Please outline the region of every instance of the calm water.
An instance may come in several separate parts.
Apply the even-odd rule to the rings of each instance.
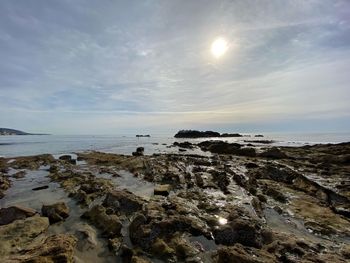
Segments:
[[[8,157],[32,155],[46,153],[57,154],[68,153],[91,150],[95,150],[114,153],[127,154],[131,154],[137,147],[142,146],[145,148],[145,154],[168,152],[177,152],[178,148],[170,148],[166,147],[177,141],[186,141],[197,142],[208,139],[176,139],[171,135],[159,135],[148,138],[137,138],[133,136],[86,136],[88,135],[80,136],[76,135],[72,136],[62,135],[44,135],[40,136],[32,135],[27,136],[0,136],[0,156]],[[231,138],[219,138],[226,141],[233,142],[242,142],[252,140],[273,140],[276,142],[272,145],[285,146],[299,146],[307,144],[324,143],[333,143],[346,142],[350,141],[350,133],[341,133],[313,134],[264,134],[264,138],[247,137]]]

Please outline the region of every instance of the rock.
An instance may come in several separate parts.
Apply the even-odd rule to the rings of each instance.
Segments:
[[[258,134],[253,137],[264,137],[264,135]]]
[[[281,192],[276,189],[272,188],[274,187],[266,186],[266,190],[265,188],[264,193],[265,194],[272,197],[275,200],[282,203],[285,203],[287,200],[286,196]]]
[[[2,208],[0,210],[0,225],[5,225],[11,223],[16,220],[23,219],[33,216],[37,213],[34,209],[18,206],[10,206],[12,207]]]
[[[72,156],[70,155],[63,155],[59,157],[59,160],[70,161],[72,160]]]
[[[289,157],[286,154],[276,147],[272,147],[259,154],[260,157],[270,158],[277,159],[284,159]]]
[[[171,185],[167,184],[162,184],[164,185],[156,185],[154,189],[154,195],[158,195],[167,196],[169,195],[171,189]]]
[[[104,205],[108,207],[112,207],[115,211],[118,211],[123,212],[128,214],[141,210],[144,202],[142,199],[128,191],[124,190],[125,191],[113,191],[108,193],[103,203]]]
[[[239,243],[248,246],[260,248],[262,244],[262,238],[260,233],[260,229],[255,225],[253,223],[246,220],[237,219],[233,222],[231,222],[226,225],[221,226],[217,229],[214,230],[214,237],[217,244],[229,245],[233,245]]]
[[[20,251],[19,255],[12,255],[8,258],[10,262],[17,262],[46,263],[56,262],[73,263],[75,262],[73,258],[74,250],[75,245],[77,240],[73,235],[60,234],[48,237],[40,242],[35,242],[29,246]]]
[[[252,169],[260,167],[255,163],[251,162],[250,162],[248,163],[246,163],[245,166],[247,169]]]
[[[6,225],[0,226],[0,258],[22,249],[27,246],[31,244],[33,239],[38,236],[45,231],[46,231],[49,225],[49,221],[47,217],[32,216],[21,220],[16,220],[11,223]]]
[[[164,240],[157,238],[154,242],[151,247],[151,252],[155,255],[161,258],[170,258],[174,256],[175,254],[175,253],[174,249],[170,248],[164,241]]]
[[[135,156],[143,156],[144,154],[144,147],[138,147],[136,150],[136,152],[132,152],[132,155]]]
[[[97,245],[97,234],[95,229],[94,229],[89,225],[85,223],[81,224],[78,224],[76,227],[76,231],[75,235],[78,237],[79,241],[77,244],[77,248],[81,251],[87,251],[87,250],[95,248]]]
[[[59,202],[51,205],[43,205],[41,210],[43,215],[48,217],[51,225],[52,224],[61,221],[62,221],[69,216],[69,209],[67,205],[63,202]]]
[[[13,178],[19,179],[25,177],[26,173],[26,171],[20,171],[12,175]]]
[[[241,145],[234,143],[229,143],[222,141],[205,141],[198,144],[198,146],[204,151],[209,151],[213,153],[222,154],[233,154],[237,152],[237,151],[241,146]]]
[[[278,262],[275,258],[274,256],[270,255],[262,250],[258,250],[250,248],[248,249],[246,248],[240,244],[235,244],[234,246],[230,247],[222,247],[218,249],[215,256],[214,257],[214,262],[217,263],[276,263]]]
[[[220,137],[220,133],[211,131],[205,131],[205,132],[193,130],[181,130],[173,137],[178,138],[195,138],[212,137]]]
[[[108,245],[111,250],[116,254],[118,254],[123,244],[123,238],[121,237],[114,237],[116,238],[112,238],[108,240]]]
[[[262,236],[262,228],[260,223],[256,219],[251,217],[250,213],[245,209],[238,206],[234,206],[228,218],[227,224],[221,225],[213,231],[214,239],[217,244],[228,245],[233,245],[237,243],[247,246],[259,248],[262,246],[263,237]]]
[[[48,185],[44,185],[44,186],[37,187],[32,189],[33,191],[37,191],[47,189],[50,187]]]
[[[95,205],[97,206],[92,207],[90,211],[85,212],[81,217],[89,220],[98,228],[102,230],[104,235],[108,237],[113,237],[120,236],[122,227],[121,221],[120,223],[118,216],[114,215],[115,214],[109,215],[106,214],[106,210],[103,206],[99,205]]]
[[[174,141],[173,146],[175,146],[186,149],[192,149],[196,146],[191,143],[186,141],[187,142],[175,142]]]
[[[147,259],[137,256],[132,256],[131,261],[130,259],[130,263],[151,263],[151,261]]]

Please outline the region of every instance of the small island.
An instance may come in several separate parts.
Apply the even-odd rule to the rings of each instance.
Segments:
[[[147,135],[137,135],[135,136],[139,138],[140,137],[151,137],[149,134]]]
[[[200,138],[219,137],[242,137],[244,136],[238,133],[225,133],[221,134],[218,132],[210,131],[206,131],[188,130],[181,130],[173,137],[178,138]]]

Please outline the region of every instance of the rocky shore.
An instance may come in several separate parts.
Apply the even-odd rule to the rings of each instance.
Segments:
[[[146,155],[139,149],[131,156],[96,152],[79,153],[57,157],[46,155],[0,159],[0,254],[1,262],[168,262],[239,262],[248,263],[271,262],[350,262],[350,143],[319,145],[299,147],[273,147],[268,144],[258,146],[207,140],[197,143],[188,142],[174,143],[173,147],[181,149],[199,149],[203,154],[160,154]]]

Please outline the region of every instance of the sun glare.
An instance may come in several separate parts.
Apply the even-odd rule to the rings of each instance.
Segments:
[[[226,40],[223,38],[218,38],[212,43],[211,47],[211,51],[212,55],[216,58],[218,58],[224,55],[226,52],[228,48],[228,44]]]

